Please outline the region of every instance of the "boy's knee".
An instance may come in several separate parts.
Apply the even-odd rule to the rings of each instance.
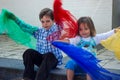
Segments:
[[[55,57],[53,53],[49,52],[50,53],[47,53],[43,56],[49,57],[50,58]]]
[[[44,59],[48,60],[49,61],[57,61],[57,60],[54,54],[52,53],[47,53],[44,55]]]
[[[29,55],[30,55],[31,52],[32,54],[33,50],[34,49],[27,49],[23,54],[23,58]]]

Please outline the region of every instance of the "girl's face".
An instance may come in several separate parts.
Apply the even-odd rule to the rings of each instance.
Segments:
[[[54,23],[54,21],[48,16],[43,16],[40,21],[41,21],[42,27],[44,27],[47,31]]]
[[[79,25],[79,35],[84,38],[86,38],[90,36],[90,30],[88,26],[86,25],[88,24],[82,23]]]

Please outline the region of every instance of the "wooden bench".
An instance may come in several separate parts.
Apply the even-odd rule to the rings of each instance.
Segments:
[[[0,80],[21,80],[22,78],[24,68],[23,61],[21,60],[15,59],[1,58],[0,59]],[[48,80],[67,80],[66,77],[66,71],[64,67],[64,64],[62,66],[58,67],[55,69],[51,71],[50,75]],[[77,76],[76,75],[74,80],[86,80],[85,75],[86,74],[81,74]],[[64,63],[68,60],[66,59],[68,58],[65,58],[63,59]]]

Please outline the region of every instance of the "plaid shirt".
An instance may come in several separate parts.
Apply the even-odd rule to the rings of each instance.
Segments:
[[[59,30],[58,29],[58,28],[56,24],[52,25],[50,29],[48,30],[47,30],[44,28],[40,28],[33,26],[32,26],[28,24],[26,24],[22,21],[18,19],[15,21],[18,25],[19,25],[22,30],[31,34],[37,39],[36,50],[42,54],[44,54],[48,52],[52,52],[56,57],[58,60],[58,65],[61,65],[62,63],[62,56],[63,58],[61,51],[57,48],[56,48],[52,45],[51,44],[46,38],[52,33]]]

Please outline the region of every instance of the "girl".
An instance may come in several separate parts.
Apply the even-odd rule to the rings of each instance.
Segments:
[[[78,33],[76,37],[62,40],[60,41],[67,42],[74,45],[82,48],[85,49],[90,52],[95,56],[96,56],[96,51],[95,46],[100,43],[101,40],[105,40],[106,39],[113,34],[115,34],[113,33],[117,30],[112,30],[108,32],[99,34],[96,34],[96,32],[94,24],[91,18],[89,17],[81,17],[80,19],[79,17],[77,24],[78,22]],[[74,75],[78,75],[80,73],[85,73],[77,63],[73,60],[69,60],[66,65],[67,66],[65,66],[67,70],[66,69],[67,76],[67,80],[72,80],[74,79]],[[91,80],[90,76],[87,74],[87,80]]]

